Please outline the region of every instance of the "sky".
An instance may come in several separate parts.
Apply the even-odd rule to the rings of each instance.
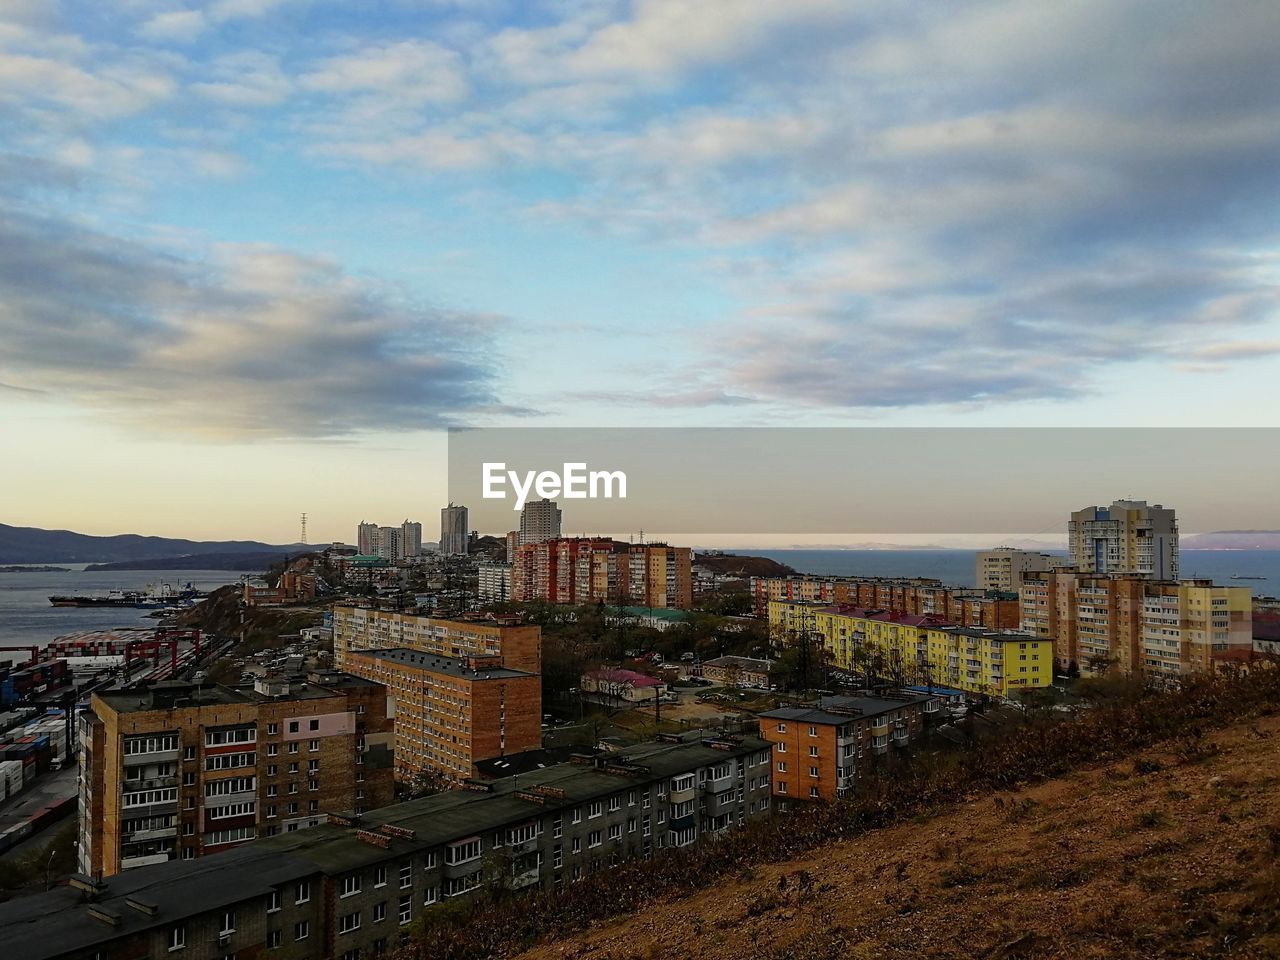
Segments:
[[[112,0],[0,0],[0,522],[86,531],[293,541],[305,510],[312,541],[353,538],[356,521],[422,519],[429,537],[446,496],[444,429],[455,426],[1274,426],[1279,372],[1280,4],[1248,1],[1098,0],[897,3],[832,0]]]

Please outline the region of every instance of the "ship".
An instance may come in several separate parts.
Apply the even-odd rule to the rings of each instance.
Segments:
[[[197,589],[189,582],[177,589],[169,583],[149,584],[144,590],[112,590],[104,594],[84,595],[55,595],[47,597],[51,605],[62,607],[127,607],[143,609],[160,608],[180,603],[186,603],[203,598],[207,595]]]
[[[1260,580],[1258,581],[1269,579],[1265,576],[1255,575],[1241,575],[1237,574],[1230,577],[1233,580]]]

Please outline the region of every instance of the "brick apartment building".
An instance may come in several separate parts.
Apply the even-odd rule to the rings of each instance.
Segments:
[[[1095,576],[1068,569],[1026,574],[1021,590],[1022,629],[1031,635],[1052,641],[1055,666],[1064,671],[1074,664],[1086,676],[1111,670],[1172,680],[1186,674],[1212,671],[1214,658],[1228,652],[1253,649],[1253,606],[1249,587],[1215,585],[1209,580],[1160,581],[1138,576]]]
[[[771,743],[773,766],[773,796],[786,800],[835,799],[850,792],[861,769],[874,757],[905,746],[923,732],[927,718],[942,711],[944,697],[927,694],[905,693],[893,696],[827,696],[813,704],[772,710],[759,715],[760,737]]]
[[[692,606],[692,549],[664,544],[630,544],[608,538],[557,538],[520,546],[515,553],[512,572],[512,599],[519,601],[542,601],[559,604],[592,603],[627,603],[642,607],[685,609]]]
[[[516,617],[481,616],[460,618],[445,618],[378,610],[348,605],[337,605],[333,612],[334,649],[335,667],[344,670],[347,654],[352,651],[401,648],[458,659],[469,657],[499,657],[505,667],[537,674],[541,672],[541,630],[535,625],[522,625]]]
[[[392,732],[385,689],[373,682],[334,672],[300,678],[261,680],[251,686],[225,687],[167,681],[137,690],[96,693],[80,719],[81,757],[79,861],[83,874],[108,877],[128,868],[219,852],[256,838],[316,825],[330,812],[373,809],[393,801]]]
[[[348,652],[345,661],[347,670],[385,686],[395,724],[395,766],[397,779],[410,780],[422,773],[433,772],[459,782],[473,776],[475,762],[541,748],[541,676],[505,667],[501,657],[447,657],[403,648]]]
[[[767,615],[770,602],[835,604],[895,612],[915,616],[939,616],[955,625],[997,630],[1019,628],[1020,608],[1017,594],[946,585],[934,578],[829,577],[753,577],[751,583],[754,609],[757,615]]]

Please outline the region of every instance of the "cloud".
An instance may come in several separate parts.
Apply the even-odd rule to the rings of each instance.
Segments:
[[[196,10],[183,10],[158,13],[143,23],[138,30],[139,34],[146,39],[157,41],[170,41],[180,43],[192,43],[208,26],[208,21],[203,12]]]
[[[496,408],[491,340],[498,318],[431,307],[347,274],[330,262],[267,246],[219,245],[204,260],[195,260],[9,203],[0,212],[0,380],[11,390],[40,392],[141,430],[222,438],[334,437],[361,431],[439,428]]]
[[[241,51],[218,58],[208,66],[205,80],[191,84],[190,90],[198,96],[231,107],[269,107],[283,102],[293,92],[293,83],[283,70],[276,56],[257,51]]]
[[[311,69],[299,78],[302,89],[330,94],[374,94],[380,98],[414,104],[457,101],[466,96],[467,86],[460,56],[455,52],[432,42],[419,40],[398,42],[362,48],[356,52],[326,59],[312,65]]]

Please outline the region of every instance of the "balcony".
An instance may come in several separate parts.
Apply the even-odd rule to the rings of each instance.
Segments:
[[[674,805],[692,800],[697,796],[697,786],[679,790],[671,790],[668,795],[670,803]]]
[[[128,753],[123,755],[123,763],[125,767],[156,763],[178,761],[180,754],[180,748],[175,746],[174,748],[137,753]]]
[[[890,726],[887,722],[873,725],[871,731],[873,737],[877,738],[888,737],[890,730]]]
[[[125,793],[144,790],[172,787],[177,787],[177,775],[167,775],[143,779],[127,779],[122,788]]]
[[[508,844],[508,851],[511,856],[517,856],[535,851],[538,846],[538,842],[539,838],[536,836],[523,841]]]
[[[121,834],[121,844],[176,838],[177,834],[177,827],[176,823],[172,826],[161,828],[138,830]]]
[[[513,875],[511,885],[513,889],[519,889],[537,884],[540,879],[540,867],[534,867]]]

